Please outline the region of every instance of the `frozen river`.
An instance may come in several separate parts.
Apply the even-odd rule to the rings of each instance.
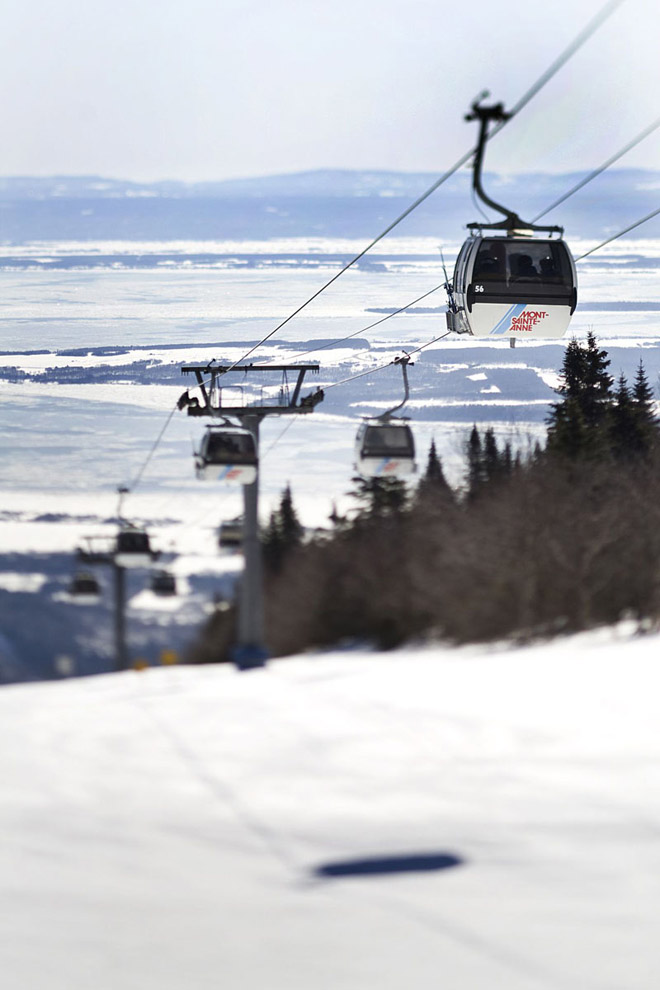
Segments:
[[[59,493],[103,500],[136,474],[182,389],[193,383],[179,374],[181,364],[237,360],[251,342],[261,339],[336,272],[338,266],[362,246],[360,242],[294,238],[275,242],[43,244],[23,247],[20,255],[0,256],[3,309],[0,324],[0,385],[3,395],[0,429],[7,453],[0,468],[0,483],[8,501],[55,500]],[[509,435],[535,435],[542,425],[562,358],[562,342],[522,343],[513,351],[506,344],[451,336],[420,352],[411,371],[412,396],[407,412],[414,420],[421,452],[435,435],[454,481],[460,481],[461,438],[473,422],[492,422]],[[273,447],[286,424],[270,420],[263,429],[264,450],[271,449],[262,480],[267,506],[289,480],[310,523],[322,524],[333,499],[342,499],[352,476],[352,426],[346,420],[382,410],[401,397],[400,377],[394,368],[329,391],[314,417],[295,423]],[[253,359],[290,361],[305,349],[353,334],[443,282],[438,241],[426,238],[392,238],[324,293],[255,354]],[[612,374],[632,376],[642,354],[651,383],[659,375],[660,240],[621,241],[584,262],[580,267],[580,303],[570,329],[579,336],[593,328],[610,353]],[[320,378],[309,379],[310,387],[329,384],[391,360],[398,352],[425,344],[444,332],[444,291],[440,289],[416,307],[337,347],[326,347],[305,357],[321,364]],[[191,478],[190,449],[202,427],[176,415],[134,498],[186,492],[186,505],[212,497]],[[587,241],[572,245],[576,255],[593,245]],[[446,245],[446,258],[452,262],[458,245]]]
[[[39,245],[20,254],[21,269],[0,254],[0,287],[4,304],[0,318],[0,347],[3,351],[54,350],[87,347],[226,343],[260,339],[322,285],[363,245],[359,242],[294,240],[283,242],[220,242],[196,251],[194,244],[103,244],[72,247],[66,244]],[[394,238],[351,270],[286,327],[285,338],[296,342],[343,336],[370,322],[371,310],[397,309],[443,282],[439,242],[432,238]],[[572,326],[578,334],[593,326],[602,334],[654,336],[660,304],[660,240],[621,241],[579,265],[581,300]],[[378,328],[376,339],[405,344],[421,343],[444,325],[445,293],[441,290],[423,302],[423,309],[438,311],[405,313]],[[459,245],[446,245],[443,250],[450,267]],[[594,244],[585,241],[572,244],[576,256]]]

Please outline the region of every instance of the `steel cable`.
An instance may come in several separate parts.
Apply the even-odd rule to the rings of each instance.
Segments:
[[[660,214],[660,207],[624,229],[573,260],[577,263],[609,244],[616,240],[620,237]]]
[[[467,152],[447,171],[441,176],[363,249],[339,271],[235,362],[231,370],[249,357],[343,275],[425,201],[443,184],[474,156],[478,146],[476,145]],[[517,115],[566,63],[591,37],[625,0],[609,0],[527,91],[523,95],[508,114],[506,119],[497,124],[488,136],[489,141]]]
[[[235,369],[333,284],[423,203],[442,185],[473,157],[477,149],[477,144],[460,158],[378,235],[374,238],[338,272],[266,335],[246,352],[228,369],[227,373]],[[517,115],[566,63],[591,37],[625,0],[609,0],[518,101],[504,120],[497,124],[486,138],[490,141]],[[158,446],[177,407],[175,405],[128,492],[131,493],[140,481]],[[357,331],[353,336],[365,331]],[[397,314],[388,314],[388,318]]]
[[[600,175],[608,168],[640,143],[647,137],[660,127],[660,117],[638,135],[620,150],[592,172],[532,219],[532,223],[536,223],[540,219],[564,202],[594,179]]]
[[[317,347],[306,350],[292,356],[290,360],[296,360],[302,357],[325,349],[329,347],[335,347],[361,334],[406,311],[411,307],[445,286],[444,281],[393,312],[386,315],[365,327],[353,332],[347,336],[330,341]]]

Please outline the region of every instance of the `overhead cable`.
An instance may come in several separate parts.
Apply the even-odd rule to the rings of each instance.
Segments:
[[[330,279],[236,361],[227,371],[232,371],[272,337],[359,261],[474,156],[478,146],[476,145],[463,155],[424,192]],[[566,63],[591,37],[625,0],[609,0],[518,101],[509,112],[506,119],[497,124],[486,138],[490,140],[517,115]],[[129,490],[133,490],[139,482],[162,438],[177,407],[175,405]],[[657,214],[652,214],[626,230],[632,229]],[[612,238],[587,254],[591,253],[616,238]]]
[[[660,207],[624,229],[606,240],[602,242],[582,255],[574,259],[576,263],[580,261],[621,237],[623,235],[640,226],[651,219],[660,214]]]
[[[330,347],[335,347],[363,333],[404,312],[427,297],[445,286],[444,281],[398,309],[386,315],[365,327],[353,332],[347,336],[330,341],[316,347],[294,354],[290,360],[294,360]]]
[[[659,118],[646,128],[623,148],[594,170],[588,175],[550,205],[532,219],[532,223],[535,223],[604,172],[608,168],[640,143],[647,137],[660,127],[660,118]]]
[[[324,391],[328,390],[380,371],[397,363],[397,361],[393,360],[336,382],[323,386]],[[447,331],[440,335],[410,351],[405,353],[409,357],[421,351],[449,335],[453,331]]]
[[[394,360],[367,370],[350,377],[334,383],[324,386],[324,391],[380,371],[397,363],[396,360]],[[287,432],[290,427],[298,420],[298,417],[293,417],[289,423],[268,447],[262,457],[264,457],[271,453]],[[441,335],[406,353],[409,357],[442,339],[448,335],[451,331],[447,331]]]
[[[294,415],[290,418],[288,423],[260,456],[260,461],[266,458],[277,444],[282,440],[284,436],[293,425],[297,421],[299,417]]]
[[[516,116],[582,46],[614,12],[626,0],[609,0],[549,67],[527,91],[509,112],[509,119]],[[507,122],[503,121],[492,130],[490,137],[494,136]]]
[[[167,429],[172,418],[178,407],[175,405],[169,414],[158,436],[154,442],[143,464],[131,485],[127,487],[126,494],[131,493],[140,481],[157,448],[161,441],[163,436]]]
[[[626,234],[642,225],[660,214],[660,207],[605,240],[573,260],[578,263]],[[141,468],[133,482],[128,488],[126,494],[130,494],[139,483],[178,407],[175,405],[169,414],[158,436],[152,446]],[[387,363],[326,386],[325,390],[332,388],[369,375],[390,366],[394,362]],[[448,335],[451,331],[447,332],[416,348],[409,352],[409,356],[415,354]],[[435,291],[442,286],[438,286],[396,312],[401,312],[421,299]],[[397,314],[393,313],[372,324],[372,327]],[[360,333],[369,327],[341,339],[345,340]],[[276,445],[277,441],[272,445]]]
[[[365,247],[338,272],[236,361],[234,367],[242,362],[280,330],[344,274],[436,191],[445,182],[473,157],[478,146],[476,145],[467,152]],[[507,120],[502,121],[494,127],[487,140],[490,140],[517,115],[614,12],[626,0],[609,0],[550,66],[523,95],[514,106],[507,116]]]
[[[660,214],[660,207],[615,234],[588,251],[573,260],[578,263],[614,241],[647,222]],[[128,487],[127,494],[131,493],[140,481],[164,434],[177,408],[176,404],[169,414],[157,438],[132,484]],[[392,362],[388,363],[370,370],[326,386],[326,389],[332,388],[388,367]],[[437,286],[394,313],[388,314],[380,320],[370,326],[374,326],[405,310],[421,299],[435,291],[442,286]],[[420,351],[448,335],[449,331],[409,352],[411,355]],[[330,343],[335,344],[351,338],[372,327],[367,327],[339,340]],[[331,345],[327,344],[316,349],[319,350]],[[236,369],[235,365],[229,370]]]

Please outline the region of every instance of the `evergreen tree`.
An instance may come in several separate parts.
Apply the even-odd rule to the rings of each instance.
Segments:
[[[492,482],[500,479],[503,474],[503,462],[497,444],[493,428],[490,427],[485,430],[483,449],[483,468],[485,481]]]
[[[598,348],[595,336],[590,330],[584,346],[573,338],[567,346],[560,375],[560,384],[556,391],[562,396],[563,401],[552,405],[548,420],[548,450],[572,458],[581,456],[596,457],[608,456],[610,448],[609,425],[613,397],[611,391],[612,379],[607,370],[610,362],[604,349]]]
[[[584,454],[589,448],[589,435],[583,413],[578,402],[574,399],[568,399],[562,403],[552,405],[548,422],[548,441],[547,448],[550,452],[574,459]]]
[[[277,512],[273,511],[270,516],[269,522],[267,527],[261,538],[264,565],[268,571],[275,572],[280,571],[285,554],[284,545],[279,528],[278,521]]]
[[[577,339],[573,337],[568,343],[564,355],[563,365],[560,374],[560,384],[556,390],[566,401],[579,400],[583,390],[586,373],[586,360],[584,351]]]
[[[612,454],[618,459],[624,459],[632,456],[634,452],[636,429],[635,412],[630,391],[623,373],[619,377],[614,397],[614,401],[611,411],[611,418],[610,433]]]
[[[642,360],[640,359],[639,365],[635,376],[635,380],[633,388],[633,397],[636,405],[639,412],[643,413],[649,424],[655,426],[657,421],[653,409],[653,393],[647,379]]]
[[[432,439],[429,450],[424,480],[430,482],[437,482],[446,483],[444,477],[441,462],[438,456],[434,439]]]
[[[441,461],[437,454],[436,445],[433,439],[430,445],[426,469],[418,487],[418,496],[425,498],[439,498],[453,499],[453,493],[445,478]]]
[[[329,520],[334,527],[338,527],[342,525],[346,522],[346,517],[339,514],[335,503],[333,500],[332,504],[332,508],[329,516]]]
[[[269,570],[276,572],[280,570],[287,556],[301,544],[304,533],[304,529],[300,522],[294,506],[290,485],[288,483],[282,494],[278,509],[271,514],[268,526],[262,538],[262,545],[265,565]]]
[[[474,498],[482,488],[486,478],[484,460],[484,455],[481,438],[475,423],[472,429],[467,444],[467,462],[468,474],[467,478],[468,490],[468,498]]]
[[[658,436],[658,422],[654,413],[653,402],[653,393],[646,376],[642,361],[640,360],[633,387],[632,400],[633,414],[635,429],[632,441],[635,452],[642,455],[648,453]]]
[[[282,494],[280,504],[278,516],[278,521],[280,532],[284,543],[289,550],[301,544],[304,532],[304,528],[300,522],[296,511],[293,502],[290,484],[287,485]]]
[[[598,348],[595,334],[589,330],[587,337],[587,344],[584,350],[585,360],[585,374],[581,397],[581,405],[588,428],[596,428],[606,419],[608,410],[612,400],[611,389],[613,380],[606,370],[610,363],[607,353],[604,349]]]
[[[399,513],[406,507],[408,495],[405,483],[399,479],[378,477],[366,478],[357,476],[352,479],[355,487],[349,494],[358,504],[358,518],[365,517],[377,517]]]

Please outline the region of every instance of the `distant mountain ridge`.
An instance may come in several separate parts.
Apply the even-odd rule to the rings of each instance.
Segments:
[[[7,177],[0,180],[0,242],[7,244],[67,240],[159,240],[270,239],[280,237],[374,237],[437,180],[437,174],[382,171],[319,170],[285,175],[195,183],[168,181],[145,183],[93,176]],[[573,236],[596,237],[620,230],[657,207],[660,170],[620,169],[607,171],[546,217],[546,222],[563,225]],[[396,233],[402,236],[432,235],[447,241],[463,237],[466,223],[484,219],[471,197],[471,173],[466,168],[455,174],[398,227]],[[519,175],[485,174],[484,186],[493,198],[528,219],[548,207],[588,173],[578,172],[559,174],[538,172]],[[641,236],[658,236],[658,224],[651,223]]]
[[[0,177],[0,200],[79,198],[85,199],[150,198],[200,198],[269,197],[275,195],[287,197],[380,196],[418,196],[434,182],[443,172],[404,172],[369,170],[322,169],[288,174],[199,182],[168,180],[141,182],[97,176]],[[521,189],[531,187],[550,195],[559,195],[589,174],[585,171],[562,173],[533,172],[508,176],[502,173],[486,173],[483,181],[486,189],[508,189],[513,196]],[[596,181],[600,190],[618,188],[660,188],[660,171],[647,169],[618,169],[606,172]],[[445,189],[455,191],[469,191],[472,173],[464,168],[446,181]]]

